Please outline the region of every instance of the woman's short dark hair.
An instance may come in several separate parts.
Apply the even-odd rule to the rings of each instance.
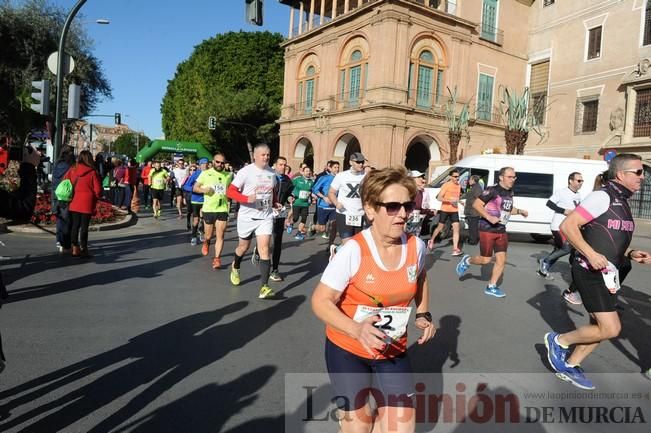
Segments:
[[[63,161],[64,162],[70,166],[71,165],[75,162],[74,148],[73,147],[68,145],[64,145],[61,149],[59,156],[59,161]]]
[[[408,191],[410,200],[414,200],[417,193],[417,187],[414,179],[410,177],[407,169],[403,166],[398,166],[372,170],[365,176],[361,184],[361,200],[363,205],[370,205],[377,208],[377,204],[380,200],[382,192],[388,187],[395,184],[405,187]]]

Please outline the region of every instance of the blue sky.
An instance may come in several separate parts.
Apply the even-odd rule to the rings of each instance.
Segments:
[[[122,113],[122,121],[135,130],[141,130],[152,139],[162,136],[160,105],[166,90],[168,80],[172,79],[178,64],[188,58],[196,45],[216,34],[241,30],[248,31],[267,30],[287,35],[289,19],[289,8],[275,0],[265,0],[264,27],[259,27],[247,24],[244,19],[245,0],[88,0],[75,19],[83,22],[89,35],[94,41],[93,53],[101,60],[106,77],[110,80],[113,91],[113,99],[101,102],[95,112],[101,114]],[[69,11],[75,4],[76,0],[50,0]],[[93,123],[112,124],[114,120],[107,118],[90,118]],[[102,18],[110,19],[110,25],[98,25],[91,21]]]

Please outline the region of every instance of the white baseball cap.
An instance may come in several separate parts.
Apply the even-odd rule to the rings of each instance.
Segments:
[[[411,170],[409,173],[409,177],[413,178],[424,177],[425,175],[425,173],[423,173],[417,170]]]

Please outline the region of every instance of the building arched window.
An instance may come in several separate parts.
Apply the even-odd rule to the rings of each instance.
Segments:
[[[298,87],[298,104],[299,112],[309,114],[314,111],[314,102],[316,89],[317,75],[316,69],[313,65],[309,65],[304,71],[299,78]]]
[[[417,56],[412,58],[409,67],[409,78],[408,89],[410,101],[414,97],[416,106],[422,108],[431,108],[433,104],[439,104],[441,101],[443,90],[444,70],[439,60],[432,50],[424,49]]]
[[[344,103],[344,107],[354,107],[359,106],[360,102],[364,95],[366,89],[368,73],[368,62],[361,50],[355,49],[346,60],[344,65],[340,69],[340,79],[339,100]]]

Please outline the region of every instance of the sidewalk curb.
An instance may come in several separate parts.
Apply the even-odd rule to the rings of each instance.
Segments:
[[[38,234],[46,233],[54,235],[56,232],[56,225],[51,225],[45,226],[34,224],[24,224],[20,225],[6,225],[6,231],[8,232]],[[132,213],[125,216],[123,220],[118,222],[93,225],[89,226],[89,232],[93,232],[115,230],[127,227],[136,224],[139,218]]]

